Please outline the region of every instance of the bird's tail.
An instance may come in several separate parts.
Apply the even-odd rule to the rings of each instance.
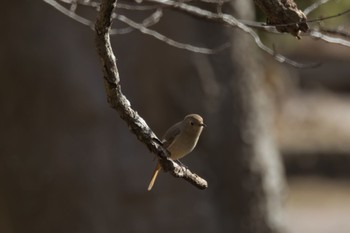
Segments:
[[[160,170],[161,170],[161,166],[159,162],[158,162],[155,169],[153,173],[153,175],[148,187],[148,191],[150,191],[152,188],[154,184]]]

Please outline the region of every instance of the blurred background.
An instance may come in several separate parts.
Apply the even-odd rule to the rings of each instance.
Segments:
[[[303,63],[322,62],[318,68],[300,69],[280,64],[256,48],[251,39],[238,30],[192,18],[174,11],[166,10],[161,22],[155,28],[171,38],[200,46],[213,48],[229,41],[233,43],[230,49],[213,55],[201,55],[174,48],[138,32],[114,36],[112,40],[117,59],[123,91],[137,111],[160,137],[168,127],[190,113],[202,114],[208,126],[193,153],[181,161],[209,182],[209,188],[203,192],[183,180],[161,173],[151,193],[146,190],[155,165],[154,156],[136,138],[107,102],[99,60],[94,45],[94,31],[69,18],[42,1],[23,0],[2,2],[0,47],[0,233],[25,232],[233,232],[271,232],[350,233],[350,67],[350,51],[348,47],[327,43],[307,37],[298,40],[289,35],[259,34],[267,45],[274,45],[278,52]],[[311,14],[309,18],[333,14],[350,8],[349,1],[331,1]],[[249,1],[234,1],[230,9],[241,18],[252,19],[255,15],[253,2]],[[349,14],[320,24],[350,32]],[[268,225],[271,220],[277,226],[257,229],[246,225]],[[150,13],[132,13],[130,17],[139,20]],[[314,1],[300,1],[302,10]],[[93,19],[95,12],[84,12]],[[266,212],[262,221],[258,211]]]

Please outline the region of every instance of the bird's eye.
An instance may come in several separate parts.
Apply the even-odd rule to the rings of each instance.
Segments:
[[[194,124],[195,123],[191,121],[190,123],[193,127]]]

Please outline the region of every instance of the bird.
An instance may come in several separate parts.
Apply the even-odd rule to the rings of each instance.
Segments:
[[[206,127],[201,116],[197,114],[189,114],[181,121],[177,123],[172,126],[167,130],[162,138],[162,144],[165,149],[170,153],[170,158],[177,161],[181,158],[192,152],[196,145],[204,127]],[[149,192],[152,188],[159,173],[162,168],[160,162],[158,161],[153,173],[151,180],[148,187]]]

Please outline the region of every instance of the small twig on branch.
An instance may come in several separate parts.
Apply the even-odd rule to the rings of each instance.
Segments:
[[[213,49],[200,47],[189,44],[179,42],[172,39],[154,30],[147,28],[157,23],[160,19],[162,15],[162,10],[158,9],[157,11],[145,19],[144,19],[142,23],[138,23],[130,19],[123,15],[112,13],[112,17],[126,24],[130,26],[129,27],[118,29],[111,29],[110,33],[111,35],[120,34],[126,34],[131,32],[136,29],[137,30],[144,34],[149,35],[174,47],[186,50],[197,53],[206,54],[214,54],[223,50],[229,47],[230,45],[228,42],[218,47]],[[54,0],[43,0],[64,14],[85,25],[88,26],[94,30],[93,23],[89,20],[80,16],[61,5]]]
[[[305,64],[299,63],[288,58],[280,54],[276,54],[275,51],[264,44],[261,40],[257,33],[251,28],[242,23],[237,19],[231,15],[227,14],[220,14],[214,13],[210,11],[202,9],[198,7],[184,3],[171,0],[147,0],[149,1],[166,5],[195,17],[203,18],[208,20],[213,21],[224,23],[232,27],[236,27],[249,34],[252,36],[255,42],[260,49],[274,57],[277,61],[282,63],[286,63],[293,66],[297,68],[308,68],[315,67],[319,65],[319,63]]]
[[[162,9],[157,9],[156,11],[142,21],[141,25],[144,27],[149,27],[154,25],[159,22],[163,14],[163,13]],[[110,33],[111,35],[120,34],[126,34],[131,32],[135,30],[137,30],[138,29],[130,26],[129,26],[125,28],[111,29]],[[115,17],[115,16],[116,15],[112,16]]]
[[[346,38],[350,39],[350,32],[349,32],[342,30],[342,28],[331,29],[331,28],[320,27],[319,29],[320,31],[321,32],[333,35],[340,36],[344,38]]]
[[[115,57],[112,48],[110,41],[110,35],[109,33],[111,29],[112,19],[112,13],[116,5],[116,0],[103,0],[95,25],[96,36],[95,41],[98,52],[102,65],[104,78],[108,101],[112,108],[113,108],[118,112],[120,116],[127,124],[132,132],[136,135],[139,140],[147,146],[150,151],[157,155],[164,170],[169,172],[176,177],[181,177],[188,181],[200,189],[204,189],[208,186],[206,181],[187,169],[180,166],[170,159],[167,151],[159,142],[159,140],[144,120],[139,116],[137,112],[132,109],[130,103],[121,91],[120,79]]]
[[[333,15],[322,17],[321,17],[314,19],[308,20],[308,22],[317,22],[326,20],[334,18],[350,13],[350,9],[348,9],[344,11]]]
[[[348,47],[350,47],[350,41],[335,37],[329,36],[324,34],[319,31],[315,30],[310,30],[308,33],[310,36],[316,39],[321,39],[326,42],[336,44],[342,45]]]
[[[258,35],[252,28],[257,27],[257,25],[245,25],[246,22],[241,22],[230,14],[216,13],[202,9],[198,7],[181,2],[170,0],[148,0],[148,2],[152,2],[161,7],[161,8],[168,7],[181,11],[195,17],[203,18],[213,22],[217,22],[226,24],[232,27],[236,27],[251,35],[258,47],[267,53],[273,56],[277,61],[291,65],[297,68],[308,68],[318,66],[318,63],[306,64],[299,63],[277,53],[263,43]],[[133,30],[132,28],[136,29],[143,33],[154,37],[172,46],[194,52],[208,54],[216,53],[230,46],[228,43],[224,44],[217,48],[213,49],[199,47],[188,44],[178,42],[161,34],[158,32],[148,28],[147,27],[151,25],[154,15],[157,15],[157,12],[149,17],[151,20],[146,19],[141,23],[137,23],[123,15],[112,14],[114,17],[130,26],[122,29],[112,29],[110,34],[122,34],[130,32]],[[63,13],[79,22],[92,28],[93,29],[91,21],[78,15],[59,4],[54,0],[43,0]],[[60,0],[67,3],[73,0]],[[100,5],[94,8],[99,12]],[[270,25],[270,31],[274,31]],[[94,2],[90,2],[87,4],[91,4]],[[154,22],[158,22],[156,19]]]
[[[125,23],[134,28],[139,30],[142,33],[149,35],[170,45],[174,47],[187,50],[193,52],[205,54],[213,54],[218,52],[228,47],[230,45],[228,44],[224,44],[221,46],[217,48],[211,49],[194,46],[189,44],[181,43],[163,35],[163,34],[148,28],[141,24],[135,22],[123,15],[117,14],[113,14],[113,18],[115,18]]]
[[[117,3],[116,8],[128,10],[134,11],[132,10],[141,11],[145,11],[152,10],[160,8],[160,6],[158,5],[133,5],[122,3]]]
[[[249,27],[259,29],[263,29],[268,32],[276,33],[280,33],[273,27],[280,26],[288,26],[296,24],[294,23],[286,23],[274,25],[266,25],[266,23],[262,22],[251,21],[247,20],[237,20],[240,22]],[[348,9],[339,13],[327,16],[320,17],[312,19],[309,19],[304,22],[308,23],[312,23],[319,22],[342,16],[343,15],[350,13],[350,9]],[[337,31],[336,29],[332,31],[334,32]],[[307,35],[308,33],[306,32],[305,34]]]
[[[318,1],[317,1],[312,4],[306,8],[303,10],[305,11],[303,11],[306,16],[311,13],[311,12],[315,10],[322,5],[325,4],[331,0],[320,0]]]
[[[89,20],[76,14],[75,12],[71,11],[63,6],[59,4],[59,3],[54,0],[42,0],[52,6],[59,11],[69,17],[84,25],[88,26],[93,29],[93,23]]]

